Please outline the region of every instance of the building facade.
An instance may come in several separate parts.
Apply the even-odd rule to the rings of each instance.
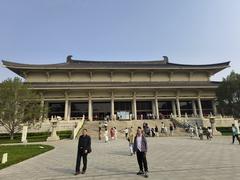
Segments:
[[[150,61],[95,61],[73,60],[72,56],[68,56],[65,63],[41,65],[22,64],[3,60],[3,65],[25,79],[25,83],[30,84],[32,89],[38,92],[41,96],[41,102],[42,106],[47,106],[49,109],[48,117],[55,116],[60,116],[65,121],[75,120],[84,116],[90,121],[95,120],[102,120],[106,119],[119,120],[153,119],[188,116],[204,118],[210,114],[216,115],[217,113],[215,101],[216,97],[215,91],[219,83],[210,81],[210,77],[222,70],[228,67],[230,62],[225,62],[216,64],[198,65],[190,65],[170,63],[165,55],[162,60]]]

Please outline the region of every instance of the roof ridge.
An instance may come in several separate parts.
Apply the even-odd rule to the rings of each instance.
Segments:
[[[134,63],[138,64],[141,63],[141,64],[148,63],[165,64],[169,63],[168,62],[168,58],[167,56],[163,56],[164,59],[162,60],[148,60],[150,61],[143,60],[139,60],[141,61],[137,60],[136,61],[122,60],[111,61],[103,60],[80,60],[72,59],[72,55],[68,55],[66,59],[66,63],[70,64],[77,63],[100,63],[98,64],[103,63],[121,63],[126,64],[131,63],[135,64]]]

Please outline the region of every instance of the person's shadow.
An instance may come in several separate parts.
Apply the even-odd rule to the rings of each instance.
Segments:
[[[74,169],[60,168],[56,168],[50,167],[52,168],[48,168],[48,169],[59,173],[59,175],[75,174],[73,173],[75,173]]]
[[[116,151],[108,153],[109,154],[115,155],[126,156],[130,156],[129,152],[125,151]]]

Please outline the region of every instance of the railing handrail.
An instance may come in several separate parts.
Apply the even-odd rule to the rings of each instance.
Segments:
[[[79,122],[78,120],[77,126],[74,128],[73,133],[73,138],[74,140],[77,136],[84,123],[85,119],[84,115]]]

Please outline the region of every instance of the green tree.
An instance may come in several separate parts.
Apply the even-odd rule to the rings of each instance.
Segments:
[[[40,118],[42,114],[41,108],[39,100],[39,96],[34,92],[25,84],[20,80],[22,79],[15,77],[17,78],[12,79],[8,79],[4,81],[0,84],[0,125],[4,126],[7,131],[9,134],[11,139],[15,138],[14,137],[14,133],[21,131],[22,127],[23,124],[30,125],[34,124],[35,122],[39,121]]]
[[[240,74],[236,73],[233,71],[225,78],[223,78],[223,80],[219,86],[216,93],[218,102],[218,108],[221,113],[221,114],[228,115],[232,115],[236,118],[239,118],[240,116]]]

